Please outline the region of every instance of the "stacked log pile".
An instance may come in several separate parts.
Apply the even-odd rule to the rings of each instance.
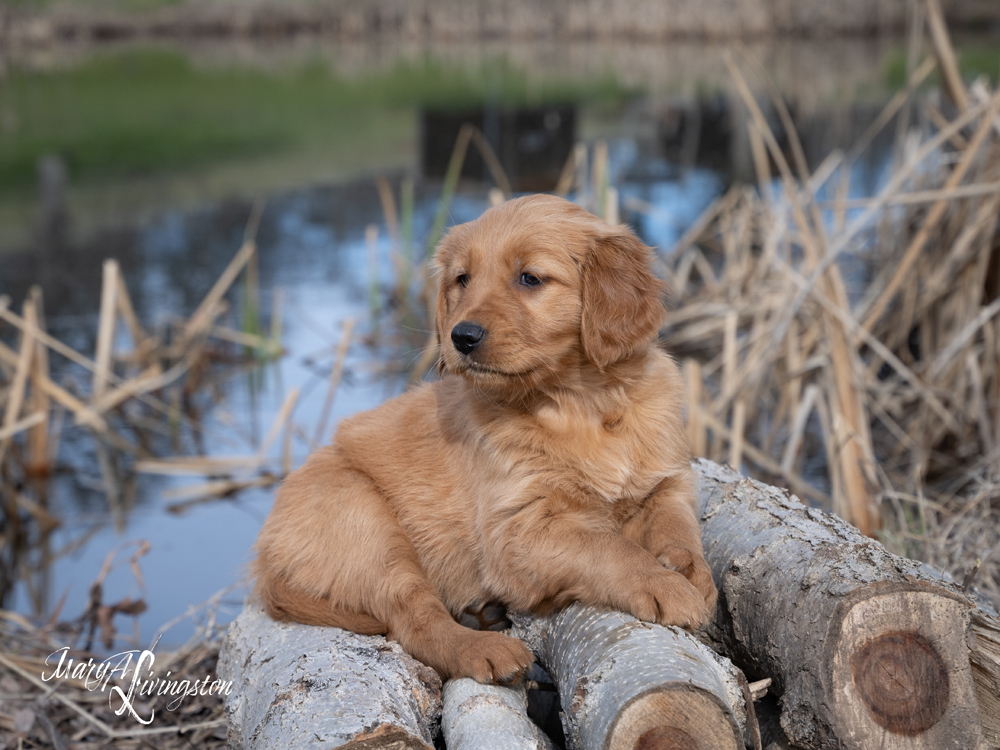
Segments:
[[[573,605],[548,619],[513,613],[513,634],[523,639],[558,687],[567,748],[598,748],[762,748],[750,680],[768,680],[780,703],[779,715],[764,729],[770,747],[988,750],[999,746],[1000,622],[950,582],[926,574],[918,562],[897,557],[838,518],[804,506],[784,490],[755,482],[709,461],[696,462],[705,551],[721,594],[715,621],[699,639],[679,629],[641,623],[627,615]],[[232,747],[249,749],[269,746],[424,747],[432,742],[440,711],[433,679],[391,642],[336,630],[270,622],[258,609],[248,608],[230,631],[219,670],[237,686],[228,700]],[[460,679],[445,685],[442,729],[448,748],[550,748],[552,742],[526,717],[525,685],[498,688]]]

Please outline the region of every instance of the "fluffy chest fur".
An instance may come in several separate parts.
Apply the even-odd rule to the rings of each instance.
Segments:
[[[611,505],[619,501],[636,501],[648,495],[662,480],[687,466],[687,447],[678,434],[683,435],[679,396],[684,392],[674,365],[666,355],[653,349],[637,377],[595,391],[557,392],[526,407],[483,405],[461,414],[469,438],[491,465],[492,480],[524,478],[559,489],[580,498]]]

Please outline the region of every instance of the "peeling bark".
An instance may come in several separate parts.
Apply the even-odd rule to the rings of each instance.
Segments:
[[[752,679],[772,677],[774,692],[781,695],[781,725],[794,746],[819,750],[878,747],[887,750],[973,750],[987,747],[982,734],[966,639],[973,603],[955,587],[922,573],[919,563],[895,556],[839,519],[804,506],[784,491],[750,480],[711,462],[700,460],[694,464],[700,481],[699,504],[706,556],[721,594],[715,624],[725,651]]]
[[[219,658],[219,677],[233,681],[233,689],[226,698],[230,750],[262,750],[266,748],[350,748],[354,750],[431,750],[441,711],[441,683],[436,672],[408,656],[396,643],[379,636],[362,636],[339,629],[272,621],[257,605],[248,605],[230,627]]]
[[[643,623],[624,613],[603,611],[575,604],[548,619],[512,614],[515,635],[524,641],[557,683],[564,714],[563,721],[568,745],[577,750],[621,750],[671,748],[686,750],[742,750],[751,704],[746,701],[743,677],[728,661],[681,629]]]

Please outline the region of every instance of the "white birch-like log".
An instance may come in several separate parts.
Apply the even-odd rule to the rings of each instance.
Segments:
[[[745,681],[734,665],[681,629],[644,623],[625,613],[604,611],[575,604],[547,619],[512,613],[515,635],[525,642],[555,681],[559,691],[566,739],[570,749],[584,750],[742,750],[748,721]]]
[[[753,679],[772,677],[774,692],[781,696],[781,725],[793,746],[818,750],[877,748],[884,750],[979,750],[986,748],[969,659],[968,631],[973,604],[957,587],[923,574],[919,563],[890,554],[882,546],[834,516],[808,508],[784,491],[750,480],[711,462],[700,460],[694,464],[700,481],[699,510],[706,556],[721,594],[715,624],[725,652]]]
[[[230,750],[259,750],[278,748],[350,748],[354,750],[431,750],[441,711],[441,682],[435,671],[410,657],[396,643],[379,636],[363,636],[339,629],[273,621],[257,604],[249,604],[229,628],[220,656],[218,671],[220,678],[234,682],[225,704],[229,724],[228,741]]]
[[[527,691],[524,683],[512,686],[484,685],[468,678],[449,680],[444,686],[442,728],[448,750],[555,750],[552,741],[527,717]]]

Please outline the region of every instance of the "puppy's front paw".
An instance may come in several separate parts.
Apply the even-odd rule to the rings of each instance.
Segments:
[[[671,547],[660,554],[657,559],[664,566],[683,575],[703,596],[710,613],[714,613],[717,599],[717,590],[713,580],[711,571],[703,557],[688,550],[677,547]]]
[[[631,613],[638,619],[649,622],[686,627],[700,627],[710,620],[710,612],[703,595],[681,574],[665,568],[656,568],[637,578],[623,609]]]
[[[521,641],[498,633],[467,631],[458,642],[453,661],[448,670],[450,677],[470,677],[481,683],[488,684],[508,684],[517,682],[523,677],[534,660],[533,655]]]

